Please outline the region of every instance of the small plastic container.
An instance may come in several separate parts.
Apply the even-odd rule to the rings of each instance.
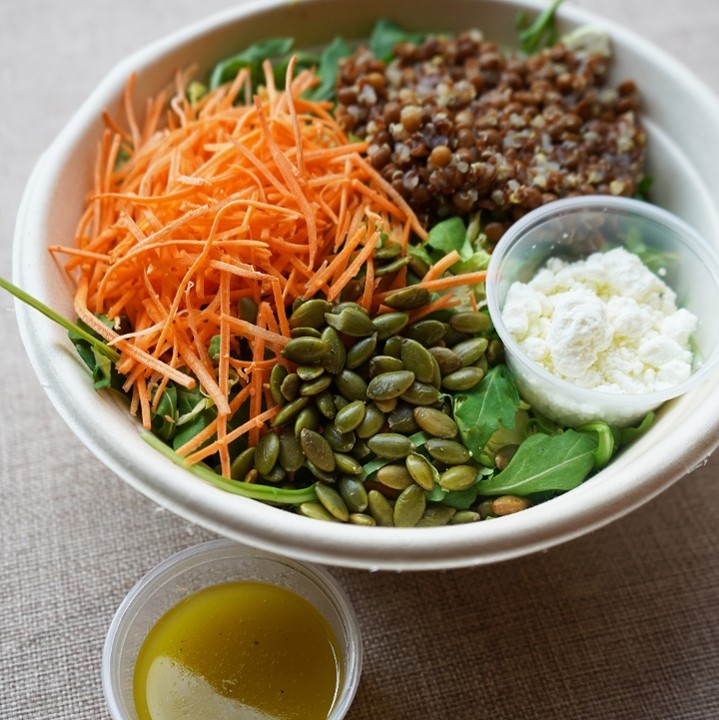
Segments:
[[[554,201],[531,212],[510,227],[495,248],[489,264],[486,285],[488,306],[495,328],[505,347],[507,362],[514,373],[522,396],[538,410],[549,418],[571,427],[600,419],[619,427],[634,424],[665,402],[693,389],[719,368],[719,323],[715,320],[719,304],[719,257],[716,250],[681,219],[660,208],[639,200],[609,196],[587,196]],[[664,262],[660,278],[677,294],[677,305],[691,311],[699,320],[693,337],[693,366],[691,376],[684,382],[662,390],[638,394],[618,394],[584,388],[556,376],[525,353],[505,325],[502,313],[509,288],[515,281],[528,282],[551,257],[560,257],[571,261],[583,259],[599,249],[600,242],[612,247],[625,245],[627,238],[639,238],[651,250],[661,252]]]
[[[354,698],[360,679],[363,653],[360,629],[354,612],[346,596],[333,577],[324,569],[244,546],[232,541],[221,539],[203,543],[180,552],[161,563],[144,576],[127,595],[112,620],[103,650],[102,667],[103,689],[112,720],[137,720],[133,694],[133,678],[139,650],[151,629],[165,613],[189,596],[205,588],[222,583],[237,581],[253,581],[273,584],[292,591],[312,604],[324,617],[335,634],[339,646],[340,676],[335,699],[327,720],[339,720],[345,717]]]

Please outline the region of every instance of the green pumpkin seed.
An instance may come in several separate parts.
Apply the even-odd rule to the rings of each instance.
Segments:
[[[287,400],[281,391],[281,386],[288,374],[287,368],[279,363],[274,366],[270,374],[270,392],[275,404],[282,405],[286,404]]]
[[[378,457],[388,459],[398,459],[406,457],[414,448],[412,441],[407,437],[398,433],[379,433],[367,439],[367,444],[371,451]]]
[[[448,506],[436,503],[428,503],[424,514],[415,527],[433,527],[444,526],[450,523],[452,518],[457,513],[455,509]]]
[[[323,329],[321,339],[326,342],[328,346],[328,350],[322,360],[322,364],[329,374],[336,375],[345,367],[346,357],[346,351],[344,343],[338,331],[331,327]]]
[[[363,401],[367,399],[367,384],[361,376],[352,370],[345,369],[335,376],[335,386],[339,393],[348,401],[361,400]]]
[[[366,312],[363,307],[356,302],[352,301],[344,301],[336,304],[331,307],[330,313],[334,315],[338,315],[342,313],[345,309],[350,308],[364,313]]]
[[[350,452],[351,456],[361,462],[365,461],[371,457],[372,453],[366,443],[364,439],[357,439],[355,443]]]
[[[351,402],[341,395],[335,394],[333,397],[333,403],[337,412]]]
[[[401,347],[401,360],[404,365],[405,369],[412,371],[415,375],[415,379],[423,383],[429,383],[434,379],[435,362],[432,356],[426,348],[420,343],[415,340],[408,338],[404,338]]]
[[[393,508],[390,502],[379,492],[373,489],[368,492],[368,509],[370,514],[380,526],[393,526]]]
[[[244,481],[247,475],[254,466],[254,459],[256,451],[256,447],[250,447],[237,455],[232,461],[230,469],[231,477],[233,480]]]
[[[339,296],[343,302],[358,300],[357,299],[361,296],[364,289],[364,283],[356,279],[349,281]]]
[[[329,390],[326,390],[315,397],[315,404],[320,413],[326,418],[330,420],[333,420],[337,412],[332,394]]]
[[[463,391],[471,389],[479,383],[484,376],[484,372],[481,368],[474,366],[467,366],[447,375],[442,380],[442,387],[447,390],[454,391]]]
[[[401,348],[403,339],[400,335],[394,335],[388,338],[387,337],[384,347],[384,354],[394,357],[399,358],[401,357]]]
[[[385,305],[397,310],[413,310],[427,305],[431,301],[431,296],[428,290],[418,285],[414,285],[395,292],[388,296],[383,301]]]
[[[359,462],[350,455],[342,453],[335,453],[336,471],[344,475],[353,476],[357,476],[362,475],[363,469]]]
[[[414,381],[415,375],[410,371],[402,370],[383,373],[374,377],[367,386],[366,396],[373,400],[385,400],[400,396],[411,386]]]
[[[516,443],[515,444],[507,445],[500,448],[496,451],[494,458],[495,467],[499,470],[504,470],[516,453],[519,447]]]
[[[321,338],[321,332],[315,328],[305,327],[295,328],[290,329],[290,338],[310,337],[315,338]]]
[[[297,373],[288,373],[280,383],[280,390],[281,394],[285,399],[286,401],[290,402],[296,399],[299,393],[299,389],[301,382]]]
[[[453,347],[458,344],[469,339],[467,335],[456,330],[447,323],[447,330],[443,339],[443,344],[448,347]]]
[[[282,407],[272,421],[272,425],[276,427],[287,423],[294,420],[299,413],[308,405],[310,398],[308,397],[299,397],[296,399],[291,401],[286,405]]]
[[[337,522],[337,519],[319,502],[306,502],[298,505],[298,510],[299,514],[312,519],[333,522]]]
[[[439,483],[442,488],[449,491],[458,491],[467,490],[475,484],[477,477],[477,468],[473,466],[460,464],[454,465],[443,472],[440,476]]]
[[[332,327],[339,332],[352,337],[363,337],[372,335],[374,330],[372,321],[364,310],[358,306],[353,306],[344,307],[339,314],[329,313],[325,313],[325,319],[328,325]]]
[[[341,496],[348,508],[353,513],[362,513],[368,508],[368,501],[367,492],[363,484],[360,480],[354,478],[342,477],[338,483],[338,488]]]
[[[405,460],[406,467],[409,474],[415,483],[428,492],[432,490],[439,478],[439,473],[425,457],[415,452],[409,454]]]
[[[239,299],[237,308],[239,318],[251,324],[256,324],[258,315],[258,306],[250,297],[243,297]]]
[[[425,443],[425,448],[432,458],[448,465],[459,465],[467,463],[470,459],[470,454],[466,447],[459,442],[452,440],[436,438],[431,438]]]
[[[408,269],[412,271],[417,278],[422,278],[426,275],[430,268],[430,266],[420,257],[417,254],[413,253],[408,255],[409,258]]]
[[[400,244],[396,242],[387,242],[387,243],[375,249],[373,253],[373,259],[383,261],[392,260],[400,255],[402,251],[402,248]]]
[[[489,316],[485,313],[477,311],[466,311],[462,312],[458,312],[452,315],[449,320],[449,324],[454,330],[471,335],[478,334],[485,331],[489,327],[490,321]]]
[[[369,377],[372,378],[382,373],[397,371],[405,369],[404,365],[401,359],[386,355],[376,355],[370,359],[368,368],[369,372]]]
[[[416,405],[430,405],[436,403],[440,397],[440,390],[433,385],[425,383],[413,382],[400,397],[404,401]]]
[[[493,366],[503,361],[504,357],[504,347],[501,341],[497,340],[492,340],[489,344],[486,354],[488,363]]]
[[[485,353],[489,344],[487,338],[472,338],[464,341],[457,344],[452,348],[452,352],[460,359],[461,366],[465,367],[475,364]]]
[[[435,345],[443,338],[447,330],[447,325],[435,319],[422,319],[410,326],[405,332],[405,336],[418,342],[427,347]]]
[[[348,521],[352,524],[360,526],[376,526],[377,522],[374,518],[367,514],[358,512],[359,513],[351,513]]]
[[[315,431],[307,428],[303,428],[299,436],[301,446],[306,458],[318,468],[325,472],[330,473],[335,470],[336,464],[333,450],[326,439],[322,435]]]
[[[323,428],[323,435],[329,444],[332,450],[337,453],[349,453],[355,445],[356,437],[354,432],[341,433],[334,425],[328,424]]]
[[[330,485],[335,484],[336,478],[334,474],[321,469],[307,458],[304,465],[316,479]]]
[[[299,438],[303,429],[317,430],[320,424],[321,419],[315,405],[309,405],[299,412],[294,423],[294,435]]]
[[[454,514],[450,520],[450,524],[454,525],[461,524],[466,524],[479,521],[481,518],[479,513],[469,510],[465,510],[463,511],[459,511]]]
[[[261,476],[267,476],[272,470],[279,457],[280,445],[279,434],[270,431],[264,434],[260,439],[256,447],[255,460],[255,467]]]
[[[332,378],[328,375],[323,375],[312,381],[305,382],[300,385],[299,391],[301,396],[316,396],[328,389],[332,382]]]
[[[282,468],[289,472],[295,472],[304,464],[305,457],[299,440],[292,431],[285,429],[279,435],[280,444],[278,461]]]
[[[349,511],[344,501],[335,489],[322,483],[318,483],[315,488],[315,492],[319,501],[332,516],[343,522],[349,521]]]
[[[414,527],[424,515],[426,507],[426,497],[423,490],[418,486],[413,484],[401,492],[395,503],[393,514],[393,522],[396,527]]]
[[[418,431],[419,427],[416,422],[413,412],[413,406],[403,403],[399,403],[395,409],[388,416],[387,421],[390,429],[394,432],[410,435]]]
[[[409,263],[409,257],[404,256],[386,264],[375,268],[375,276],[379,277],[397,272],[403,267]]]
[[[416,407],[414,410],[414,416],[417,423],[421,429],[433,436],[440,438],[452,439],[458,434],[458,427],[455,420],[439,410],[429,407]]]
[[[283,483],[286,479],[286,473],[285,469],[280,466],[279,463],[274,466],[270,472],[262,476],[264,481],[268,483],[275,484]]]
[[[368,404],[365,409],[365,413],[362,422],[357,428],[357,436],[362,439],[366,439],[378,433],[384,425],[385,421],[385,415],[380,409],[373,404]]]
[[[373,333],[372,335],[358,340],[347,350],[346,356],[345,367],[352,370],[360,366],[371,358],[377,347],[377,334]]]
[[[312,365],[320,362],[328,350],[328,345],[323,340],[311,337],[300,337],[291,339],[281,351],[282,356],[291,361],[301,365]]]
[[[397,398],[391,398],[386,400],[374,400],[373,403],[382,413],[386,414],[391,412],[397,407],[398,402]]]
[[[378,340],[385,340],[400,333],[406,326],[409,321],[409,316],[406,312],[397,311],[376,316],[372,321],[374,329],[377,332]]]
[[[325,300],[313,298],[304,302],[294,311],[289,319],[290,328],[310,327],[317,329],[322,329],[325,324],[325,314],[331,310],[331,303]]]
[[[429,349],[430,354],[434,357],[439,367],[441,375],[443,376],[462,368],[462,363],[460,357],[452,350],[448,348],[440,346],[435,346]]]
[[[404,465],[394,464],[389,464],[382,467],[377,471],[376,478],[378,482],[387,487],[397,490],[402,490],[414,484],[413,478]]]
[[[296,372],[300,379],[305,382],[314,380],[320,377],[324,372],[324,368],[320,365],[313,365],[309,366],[298,366]]]
[[[503,516],[515,513],[527,509],[532,504],[528,499],[514,495],[505,495],[493,499],[491,506],[493,514],[497,516]]]
[[[366,411],[366,407],[364,402],[360,400],[354,400],[337,412],[334,421],[335,427],[342,433],[353,431],[358,428],[364,419]]]

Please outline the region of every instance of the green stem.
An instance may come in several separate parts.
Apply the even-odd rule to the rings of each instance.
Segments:
[[[528,54],[534,54],[539,50],[547,34],[551,37],[554,31],[553,26],[556,11],[563,0],[553,0],[550,6],[543,11],[531,25],[518,33],[519,38],[521,42],[523,51]]]
[[[113,362],[117,362],[120,356],[118,352],[99,339],[76,324],[68,320],[54,310],[9,281],[0,276],[0,287],[4,289],[15,297],[44,315],[69,331],[79,336],[85,340]]]
[[[596,469],[600,469],[606,465],[611,459],[615,448],[615,442],[614,435],[610,426],[606,423],[602,421],[596,421],[576,428],[577,431],[584,432],[596,432],[598,443],[595,453],[595,465]]]
[[[298,505],[307,502],[317,501],[314,486],[301,489],[286,489],[270,486],[231,480],[217,474],[206,465],[201,463],[190,465],[186,464],[185,459],[174,451],[157,437],[149,433],[143,433],[142,437],[147,443],[179,466],[184,468],[209,483],[222,490],[249,498],[275,504],[292,505]]]

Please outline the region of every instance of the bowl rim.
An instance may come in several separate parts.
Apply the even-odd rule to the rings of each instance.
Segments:
[[[184,518],[217,533],[265,550],[319,563],[372,570],[437,570],[493,563],[547,549],[600,528],[650,500],[702,462],[719,443],[718,419],[706,401],[697,408],[681,401],[672,408],[674,443],[686,448],[686,455],[673,454],[667,442],[652,449],[651,466],[662,470],[647,476],[647,458],[620,458],[611,464],[621,470],[610,477],[603,471],[572,492],[496,522],[433,528],[367,528],[319,522],[284,512],[281,527],[275,524],[277,509],[212,488],[141,442],[133,443],[133,457],[119,452],[99,423],[84,415],[84,404],[64,382],[59,382],[48,353],[48,337],[65,342],[36,312],[15,301],[19,331],[34,370],[53,405],[71,429],[109,469],[147,497]],[[31,247],[44,248],[37,235],[43,228],[41,220],[65,156],[112,98],[117,97],[131,71],[165,57],[170,51],[230,23],[238,23],[256,13],[270,12],[283,8],[286,0],[251,0],[177,31],[129,55],[111,70],[81,106],[39,160],[29,180],[19,208],[13,247],[13,276],[16,283],[41,299],[47,290],[25,257]],[[633,32],[578,7],[560,6],[559,19],[574,24],[600,24],[612,38],[635,51],[649,54],[666,75],[690,90],[719,126],[719,102],[708,87],[666,52]],[[539,9],[545,8],[540,0],[477,0],[477,5],[486,4]],[[713,395],[719,398],[719,383],[713,384]],[[624,478],[635,475],[640,479],[627,483]],[[689,427],[701,423],[699,434]]]

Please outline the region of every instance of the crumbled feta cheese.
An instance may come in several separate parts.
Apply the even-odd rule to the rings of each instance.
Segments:
[[[529,283],[512,283],[502,313],[507,328],[528,356],[557,376],[583,387],[613,393],[638,394],[661,390],[684,381],[691,373],[692,356],[689,340],[697,325],[697,319],[689,310],[676,308],[676,294],[636,256],[621,247],[602,253],[595,253],[582,261],[568,262],[552,257]]]

